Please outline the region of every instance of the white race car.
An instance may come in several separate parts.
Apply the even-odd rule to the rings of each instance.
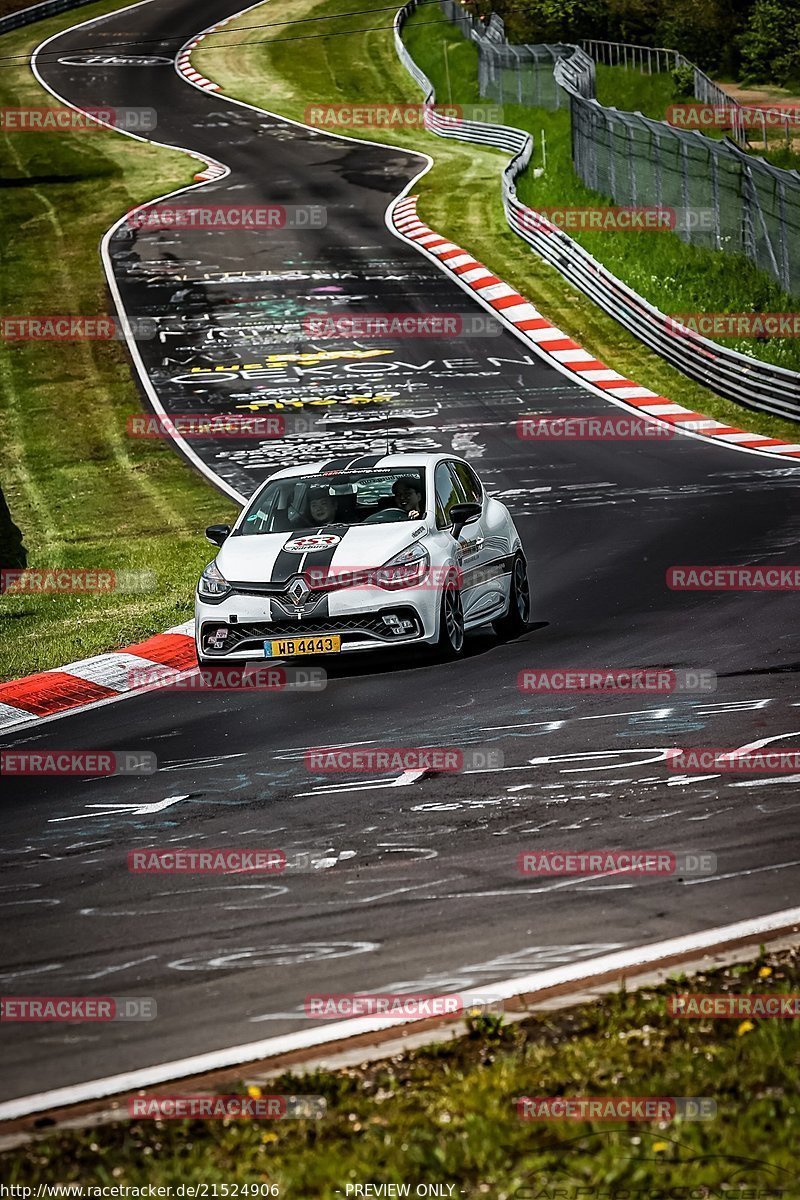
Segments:
[[[527,564],[519,535],[506,506],[487,495],[469,463],[449,454],[394,454],[339,459],[278,471],[258,489],[233,526],[211,526],[205,534],[221,550],[203,571],[196,593],[196,648],[200,665],[372,650],[415,643],[433,645],[444,659],[462,654],[465,631],[492,623],[500,636],[515,636],[529,627],[530,603]]]

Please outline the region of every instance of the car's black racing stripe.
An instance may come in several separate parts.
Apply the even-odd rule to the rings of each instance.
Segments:
[[[324,474],[329,472],[343,470],[351,466],[355,460],[350,456],[341,457],[331,460],[323,465],[320,470],[320,474]]]

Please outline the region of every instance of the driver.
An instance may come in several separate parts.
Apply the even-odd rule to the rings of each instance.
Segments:
[[[330,494],[327,488],[317,488],[311,491],[309,501],[309,510],[312,521],[317,524],[323,525],[332,522],[336,516],[338,506],[336,498]]]
[[[423,506],[419,480],[409,476],[397,478],[391,488],[398,507],[404,511],[410,519],[419,519],[422,513]]]

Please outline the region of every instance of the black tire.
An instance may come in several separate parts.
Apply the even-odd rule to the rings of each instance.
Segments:
[[[531,607],[530,598],[530,590],[527,572],[527,564],[521,554],[516,554],[512,567],[508,612],[493,623],[497,635],[505,639],[516,637],[525,632],[530,626]]]
[[[440,608],[438,641],[436,645],[436,658],[442,661],[454,660],[462,655],[464,650],[464,620],[461,596],[455,578],[445,582]]]

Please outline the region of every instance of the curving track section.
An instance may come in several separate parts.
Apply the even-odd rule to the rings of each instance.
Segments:
[[[246,493],[285,460],[381,451],[388,430],[396,445],[450,449],[472,460],[490,490],[506,500],[518,521],[532,564],[537,627],[515,644],[500,645],[489,635],[472,638],[465,660],[443,667],[412,658],[335,664],[326,691],[303,695],[153,693],[69,716],[3,738],[3,746],[144,749],[158,754],[157,776],[108,780],[20,780],[7,786],[2,929],[4,993],[150,995],[158,999],[157,1021],[72,1028],[68,1036],[45,1026],[1,1026],[5,1099],[307,1027],[302,998],[310,991],[475,988],[563,963],[790,907],[799,881],[797,778],[676,777],[663,766],[663,750],[677,744],[737,747],[766,737],[788,746],[800,740],[796,653],[797,603],[791,594],[673,594],[664,585],[668,565],[796,561],[798,474],[795,466],[686,437],[650,443],[524,443],[514,435],[517,416],[537,411],[604,415],[606,402],[551,368],[514,337],[385,341],[374,356],[348,342],[308,340],[300,323],[304,311],[467,311],[471,301],[437,266],[387,229],[385,210],[425,165],[420,155],[333,138],[186,85],[171,62],[196,31],[231,14],[237,0],[150,0],[59,36],[38,59],[46,86],[78,106],[154,104],[158,111],[157,140],[224,164],[230,173],[199,185],[197,195],[217,204],[324,205],[326,226],[245,233],[116,230],[107,243],[114,280],[129,316],[153,318],[160,335],[137,344],[144,399],[169,411],[265,411],[298,403],[314,422],[287,443],[192,443],[203,470],[229,493]],[[705,849],[717,855],[718,871],[701,879],[524,879],[515,870],[520,849],[589,847]],[[505,767],[454,776],[313,777],[304,770],[303,748],[320,744],[414,745],[432,743],[502,749]],[[715,695],[662,697],[530,696],[516,689],[521,668],[569,665],[703,667],[719,673]],[[129,875],[127,850],[155,845],[270,846],[313,852],[316,869],[271,880]],[[82,46],[140,38],[166,65],[108,66],[77,62]]]

